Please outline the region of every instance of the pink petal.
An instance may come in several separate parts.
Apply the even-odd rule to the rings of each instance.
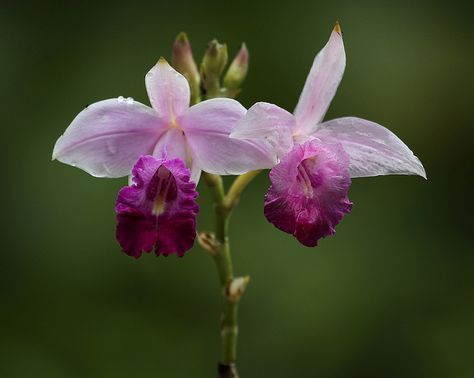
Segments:
[[[121,177],[130,174],[131,168],[140,155],[152,153],[157,140],[164,129],[164,125],[157,116],[154,110],[138,102],[126,101],[121,98],[101,101],[89,106],[80,113],[76,117],[56,143],[53,153],[53,158],[65,163],[82,169],[92,175],[98,177]]]
[[[303,133],[310,127],[321,122],[325,115],[338,87],[343,75],[346,61],[342,36],[338,24],[337,24],[330,36],[329,40],[323,49],[317,55],[307,78],[302,92],[294,113],[297,120],[298,133]]]
[[[187,161],[186,145],[186,141],[182,131],[176,128],[172,128],[166,130],[160,138],[157,143],[153,152],[153,156],[157,158],[170,159],[174,158],[178,158],[185,162]]]
[[[146,87],[151,104],[158,114],[168,122],[174,122],[175,118],[184,113],[189,106],[190,98],[190,90],[189,85],[185,77],[172,68],[162,57],[158,62],[147,74],[145,78]]]
[[[352,208],[352,204],[347,198],[350,182],[348,167],[349,162],[348,157],[340,145],[323,143],[317,140],[313,140],[301,145],[295,145],[294,149],[287,155],[270,172],[271,186],[266,194],[264,212],[267,219],[279,229],[293,235],[304,245],[309,247],[316,246],[319,239],[335,233],[335,227]]]
[[[287,154],[293,147],[293,140],[292,133],[295,123],[295,118],[292,114],[281,108],[270,103],[260,102],[255,104],[249,109],[244,117],[238,121],[235,129],[230,136],[239,139],[259,139],[263,142],[266,142],[271,150],[275,152],[274,160],[277,161],[283,156]]]
[[[328,121],[317,126],[317,130],[312,135],[328,143],[341,143],[344,149],[348,154],[350,158],[350,165],[349,169],[352,177],[362,177],[393,174],[412,175],[418,175],[426,179],[426,173],[421,162],[413,153],[396,135],[386,128],[380,125],[370,121],[354,117],[346,117]]]
[[[194,183],[190,182],[190,172],[181,160],[177,159],[168,160],[155,158],[151,156],[141,156],[133,168],[133,184],[120,190],[116,203],[117,221],[116,236],[124,252],[137,258],[141,256],[143,251],[150,252],[154,249],[157,255],[167,255],[175,253],[180,257],[193,246],[196,234],[196,218],[199,208],[195,200],[197,196]]]
[[[191,107],[179,121],[185,133],[193,160],[199,168],[209,173],[237,175],[253,170],[273,167],[274,163],[274,153],[265,142],[234,139],[228,137],[233,131],[237,122],[246,112],[245,108],[237,101],[225,98],[217,98],[202,102]]]
[[[152,217],[147,217],[141,212],[131,207],[125,205],[117,204],[116,209],[117,214],[116,217],[117,222],[116,231],[116,237],[122,248],[122,251],[131,256],[138,258],[145,252],[150,253],[153,249],[158,237],[158,233],[155,221]]]

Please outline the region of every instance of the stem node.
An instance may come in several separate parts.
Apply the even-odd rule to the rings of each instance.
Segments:
[[[235,303],[239,301],[245,290],[250,280],[250,276],[246,276],[242,277],[237,277],[232,280],[228,286],[227,293],[228,298],[230,301]]]
[[[214,233],[205,232],[201,232],[197,234],[197,240],[200,246],[207,252],[212,255],[214,255],[218,252],[220,245],[220,244],[217,240]]]

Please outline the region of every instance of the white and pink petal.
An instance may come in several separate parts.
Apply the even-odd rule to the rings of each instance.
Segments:
[[[321,122],[329,107],[331,102],[334,97],[344,72],[346,61],[342,33],[337,23],[325,47],[317,54],[307,78],[294,113],[297,120],[297,126],[296,133],[303,134],[312,126]]]
[[[129,175],[134,164],[139,157],[144,154],[151,154],[157,141],[164,130],[165,125],[158,117],[154,110],[136,101],[126,101],[120,98],[100,101],[89,106],[77,115],[65,132],[56,142],[53,153],[53,158],[70,165],[80,168],[94,176],[114,178]]]
[[[374,122],[355,117],[344,117],[319,124],[312,135],[327,143],[340,143],[351,159],[349,169],[352,177],[364,177],[395,174],[406,175],[417,175],[426,178],[426,172],[421,162],[406,145],[404,142],[388,129]]]
[[[271,168],[274,164],[274,151],[264,142],[256,140],[242,140],[230,138],[230,134],[234,131],[236,123],[245,115],[246,109],[237,101],[225,98],[217,98],[202,102],[191,107],[179,121],[179,123],[183,129],[188,143],[193,161],[199,168],[206,172],[227,175],[239,175],[253,170]]]
[[[146,74],[145,81],[147,92],[152,106],[160,116],[169,123],[174,122],[175,119],[184,113],[189,106],[190,102],[190,90],[189,85],[185,77],[179,73],[169,65],[165,59],[161,58],[155,66]]]
[[[293,141],[292,131],[295,126],[295,117],[290,113],[274,104],[263,102],[259,102],[250,107],[244,117],[237,122],[235,129],[230,136],[231,138],[244,139],[255,139],[266,143],[271,150],[275,152],[274,160],[278,161],[292,149],[294,144]]]

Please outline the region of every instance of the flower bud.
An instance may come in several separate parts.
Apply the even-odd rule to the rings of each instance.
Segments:
[[[193,58],[191,46],[185,32],[181,32],[176,38],[173,45],[172,58],[172,66],[186,78],[190,86],[191,98],[191,103],[194,104],[200,101],[200,76],[195,62]]]
[[[241,85],[245,79],[248,70],[249,58],[249,54],[245,43],[242,43],[241,49],[239,51],[232,62],[224,78],[224,86],[227,90],[232,91],[239,90]]]
[[[210,42],[208,48],[205,53],[201,66],[201,71],[202,83],[207,95],[207,98],[210,98],[219,96],[220,88],[220,78],[227,63],[228,58],[227,47],[225,44],[221,44],[215,39]]]

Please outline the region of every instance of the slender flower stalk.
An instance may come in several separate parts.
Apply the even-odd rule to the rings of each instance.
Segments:
[[[211,255],[215,263],[218,275],[222,299],[222,313],[220,326],[221,352],[218,368],[219,378],[238,378],[236,365],[238,332],[238,305],[242,295],[249,281],[249,277],[234,277],[233,266],[228,233],[229,222],[232,211],[237,204],[241,194],[246,187],[261,170],[256,170],[237,176],[226,195],[222,178],[217,174],[204,173],[204,178],[212,193],[214,204],[215,226],[215,235],[205,242],[201,239],[201,244]],[[204,85],[207,91],[207,97],[235,97],[239,92],[247,71],[248,57],[248,51],[244,43],[228,72],[227,79],[230,71],[234,76],[241,75],[235,81],[230,91],[224,92],[220,91],[218,83],[227,59],[227,50],[225,45],[219,45],[216,41],[212,41],[205,55],[201,69],[204,79]],[[222,54],[224,63],[214,70],[209,69],[211,58],[217,60]],[[238,73],[236,67],[237,63],[244,67]]]
[[[236,179],[226,195],[221,176],[204,173],[204,178],[211,190],[214,201],[215,225],[215,239],[212,239],[211,243],[204,246],[210,253],[214,260],[217,269],[223,304],[220,328],[221,344],[221,354],[218,367],[219,377],[224,378],[238,378],[236,366],[238,329],[238,305],[241,298],[249,281],[249,277],[234,277],[233,266],[230,248],[228,232],[230,215],[237,202],[240,195],[244,189],[260,171],[254,171],[240,176]]]
[[[238,323],[238,305],[249,281],[249,277],[235,277],[234,273],[228,233],[230,216],[242,192],[252,180],[260,171],[249,172],[237,177],[226,194],[221,176],[207,173],[203,173],[203,178],[210,188],[214,204],[215,228],[215,235],[205,243],[201,242],[202,246],[209,252],[213,259],[217,270],[222,298],[222,311],[220,327],[221,349],[218,371],[220,378],[238,378],[236,365],[237,353],[237,343],[239,330]]]
[[[236,360],[238,329],[237,316],[238,304],[238,300],[231,300],[230,293],[230,287],[234,279],[233,266],[230,250],[228,231],[229,219],[231,211],[224,207],[224,202],[225,198],[222,178],[220,176],[205,174],[204,177],[208,183],[213,193],[214,201],[215,223],[215,240],[216,246],[215,251],[212,255],[216,266],[218,275],[223,304],[220,332],[221,338],[221,354],[218,368],[220,377],[237,377],[236,367],[235,366]]]

